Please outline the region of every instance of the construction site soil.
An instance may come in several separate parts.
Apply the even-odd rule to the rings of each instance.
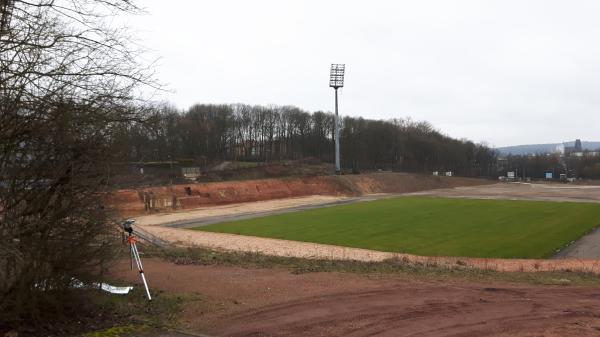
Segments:
[[[412,195],[420,195],[442,197],[472,198],[479,199],[497,199],[528,200],[582,202],[587,202],[600,203],[600,185],[584,185],[561,183],[497,183],[492,185],[478,186],[462,186],[454,188],[427,190],[410,193]]]
[[[221,266],[178,265],[157,259],[147,259],[144,266],[152,288],[175,294],[193,295],[194,299],[185,305],[178,324],[183,329],[191,332],[222,336],[599,336],[600,329],[600,296],[596,288],[584,287],[524,285],[495,281],[481,283],[462,279],[426,278],[404,274],[360,274],[329,272],[294,274],[287,269],[277,268],[268,269]],[[139,283],[137,274],[131,272],[129,261],[121,261],[112,271],[112,277],[135,283]]]
[[[440,188],[479,185],[492,182],[487,180],[453,177],[445,177],[398,173],[389,172],[359,175],[323,176],[219,182],[207,183],[196,183],[141,189],[116,191],[108,197],[107,203],[113,207],[123,216],[136,216],[153,213],[190,209],[211,205],[219,205],[316,195],[341,196],[353,196],[377,193],[405,193]]]
[[[330,272],[295,274],[284,268],[246,268],[227,266],[178,265],[158,259],[147,259],[144,265],[151,287],[196,298],[183,306],[179,326],[190,332],[222,336],[539,336],[600,336],[600,297],[596,287],[573,287],[568,279],[560,279],[551,283],[564,286],[512,284],[501,281],[476,282],[461,278],[415,276],[411,274],[361,274]],[[140,224],[153,225],[192,220],[197,217],[225,216],[230,213],[237,216],[265,208],[270,211],[320,203],[336,202],[377,193],[412,193],[446,197],[495,198],[600,202],[600,187],[592,186],[505,184],[482,185],[493,182],[484,180],[389,173],[367,175],[274,179],[187,185],[132,191],[119,191],[113,195],[113,203],[124,202],[121,211],[126,214],[147,215]],[[458,266],[505,271],[573,271],[600,272],[600,260],[589,259],[539,260],[468,259],[453,257],[436,258],[393,254],[342,247],[215,233],[209,233],[157,226],[141,226],[150,233],[176,244],[295,257],[369,261],[379,261],[390,258],[434,268]],[[131,272],[129,261],[122,261],[112,272],[112,277],[132,283],[139,283],[137,274]],[[154,204],[148,209],[148,194],[154,195]],[[165,199],[161,208],[156,204],[160,198]],[[204,206],[203,211],[189,209]]]

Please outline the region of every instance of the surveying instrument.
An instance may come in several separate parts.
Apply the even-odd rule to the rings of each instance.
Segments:
[[[123,227],[124,231],[128,233],[127,239],[126,239],[129,245],[130,250],[131,264],[131,269],[133,269],[133,262],[135,261],[137,268],[139,272],[145,288],[148,300],[151,301],[152,299],[150,294],[149,289],[144,273],[142,263],[140,257],[139,252],[136,245],[137,239],[133,234],[133,230],[132,226],[136,221],[132,219],[128,219],[123,222]]]

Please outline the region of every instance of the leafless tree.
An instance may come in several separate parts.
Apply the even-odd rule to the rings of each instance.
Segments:
[[[87,281],[110,254],[112,224],[109,210],[102,205],[107,165],[115,154],[110,144],[120,126],[144,120],[144,110],[137,91],[141,84],[153,86],[152,73],[138,63],[138,50],[130,48],[129,38],[118,28],[107,25],[107,18],[118,13],[139,11],[131,0],[0,0],[0,322],[11,322],[25,317],[35,318],[54,308],[60,309],[61,299],[74,279]]]
[[[128,132],[122,132],[119,143],[124,152],[130,153],[121,160],[137,162],[144,158],[160,161],[168,160],[167,155],[185,162],[201,162],[200,157],[209,161],[234,160],[258,161],[313,159],[328,162],[333,160],[334,117],[331,113],[318,112],[310,113],[292,106],[254,106],[242,104],[222,105],[198,104],[185,111],[168,108],[156,109],[160,122],[155,129],[144,131],[144,126],[134,127]],[[341,156],[343,167],[347,169],[362,170],[381,169],[419,172],[442,171],[452,171],[456,174],[467,176],[492,176],[495,172],[497,153],[484,144],[477,144],[465,139],[458,140],[442,134],[427,122],[416,122],[409,119],[375,120],[345,116],[341,136]]]

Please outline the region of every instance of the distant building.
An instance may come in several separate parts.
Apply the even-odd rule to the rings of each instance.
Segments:
[[[199,167],[182,167],[181,170],[182,175],[186,178],[189,179],[194,179],[200,176],[201,175],[201,171]]]
[[[583,151],[581,141],[580,139],[576,139],[574,148],[575,152],[581,152]]]
[[[574,145],[575,146],[566,146],[564,149],[564,155],[567,156],[571,156],[582,157],[583,155],[583,151],[582,144],[580,139],[576,139]]]

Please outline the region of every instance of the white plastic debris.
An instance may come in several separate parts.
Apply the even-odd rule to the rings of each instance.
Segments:
[[[93,284],[99,286],[99,288],[103,290],[112,294],[117,294],[124,295],[129,293],[133,288],[133,286],[129,286],[119,287],[110,285],[106,283],[102,283],[98,285],[99,284]]]
[[[71,286],[74,288],[97,288],[112,294],[125,295],[129,293],[134,287],[132,286],[117,287],[106,283],[97,283],[97,282],[90,284],[85,284],[79,280],[75,279],[72,279]]]

